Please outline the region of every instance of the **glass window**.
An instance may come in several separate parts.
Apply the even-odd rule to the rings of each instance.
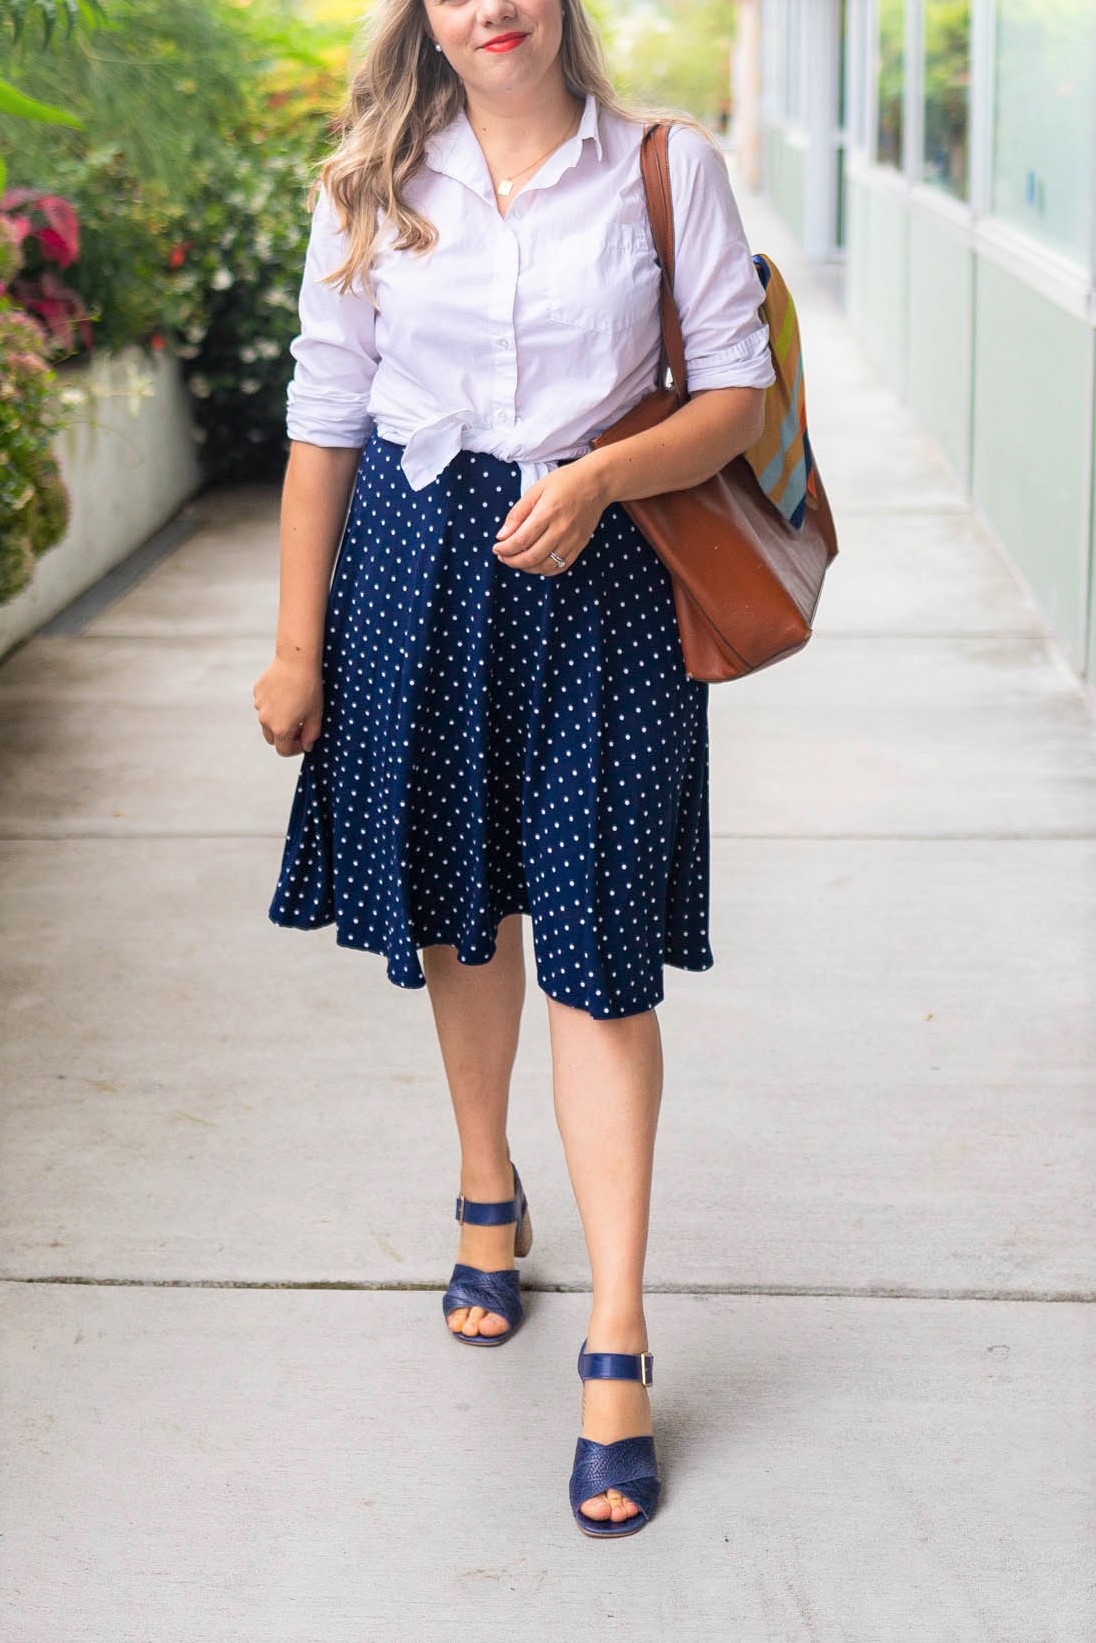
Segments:
[[[903,111],[905,68],[904,40],[905,22],[905,0],[878,0],[878,103],[877,158],[879,163],[902,167],[903,141]]]
[[[1043,243],[1089,265],[1092,224],[1094,91],[1092,66],[1096,52],[1096,8],[1091,0],[997,0],[992,212],[1038,238]]]
[[[970,0],[924,0],[925,92],[924,143],[924,179],[963,200],[968,199],[968,168],[971,13]]]
[[[794,122],[801,120],[801,40],[803,25],[801,13],[801,0],[788,0],[786,32],[787,49],[786,70],[787,74],[786,91],[786,108],[789,119]]]

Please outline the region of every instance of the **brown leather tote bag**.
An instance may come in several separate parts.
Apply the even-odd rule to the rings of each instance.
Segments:
[[[794,527],[767,495],[745,455],[739,455],[713,477],[690,489],[620,503],[671,572],[677,620],[686,672],[699,681],[714,683],[739,678],[797,653],[809,640],[825,571],[839,550],[834,523],[817,466],[802,525]],[[591,443],[598,448],[656,426],[688,401],[684,343],[673,291],[674,259],[673,209],[668,166],[668,124],[649,126],[642,141],[641,161],[653,234],[662,275],[661,312],[663,343],[657,388]],[[668,366],[673,386],[664,386]]]

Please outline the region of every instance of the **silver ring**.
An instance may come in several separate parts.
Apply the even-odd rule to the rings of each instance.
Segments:
[[[553,549],[548,556],[550,558],[561,568],[566,568],[567,561],[559,556]]]

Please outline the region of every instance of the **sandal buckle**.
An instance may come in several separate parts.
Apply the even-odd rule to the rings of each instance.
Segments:
[[[653,1354],[649,1351],[638,1354],[640,1365],[640,1382],[645,1387],[653,1384]]]
[[[464,1216],[465,1198],[463,1194],[458,1194],[456,1202],[456,1217],[460,1224],[464,1225]]]

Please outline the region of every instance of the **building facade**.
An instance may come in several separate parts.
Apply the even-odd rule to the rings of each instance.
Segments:
[[[844,305],[894,387],[932,428],[959,481],[979,507],[1055,628],[1077,669],[1096,681],[1096,0],[740,0],[732,139],[747,181],[764,192],[813,261],[843,264]]]

